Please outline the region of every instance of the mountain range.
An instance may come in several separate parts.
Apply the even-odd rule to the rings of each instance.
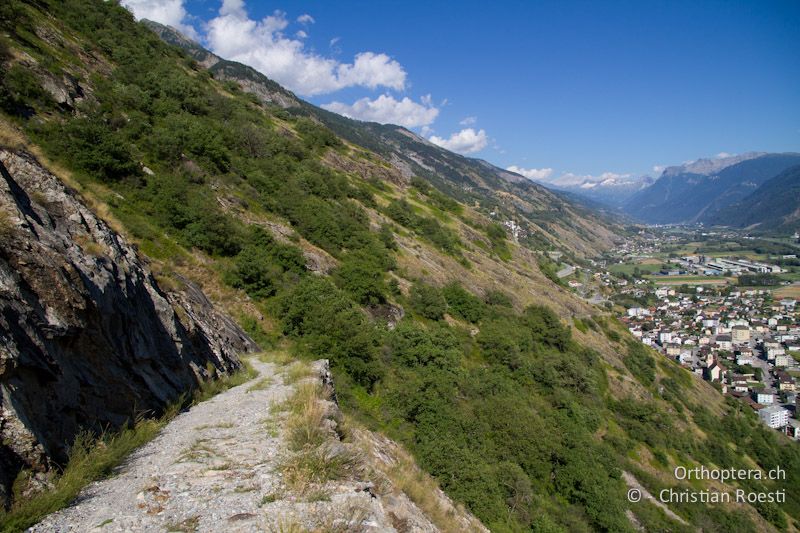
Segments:
[[[740,201],[723,208],[704,219],[711,224],[760,230],[779,231],[785,233],[792,233],[800,227],[800,164],[786,170],[765,182],[753,192]]]
[[[800,154],[794,153],[767,154],[762,153],[750,153],[716,160],[703,159],[684,165],[667,168],[653,184],[631,196],[622,207],[624,211],[637,220],[655,224],[694,223],[713,223],[719,211],[743,200],[772,178],[791,167],[800,164]],[[768,202],[765,194],[761,202]],[[729,215],[725,220],[733,222]]]
[[[630,197],[652,185],[656,181],[650,176],[617,175],[610,172],[597,177],[576,176],[570,175],[562,176],[552,180],[539,180],[538,182],[549,188],[570,193],[576,196],[588,199],[608,207],[617,209],[621,208]]]

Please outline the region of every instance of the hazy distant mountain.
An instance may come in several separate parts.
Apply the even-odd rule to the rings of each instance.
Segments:
[[[760,185],[792,166],[800,164],[800,154],[794,153],[773,154],[750,153],[721,159],[703,159],[686,164],[667,168],[655,183],[630,197],[623,208],[630,216],[648,223],[688,223],[708,221],[718,211],[742,200],[757,189]]]
[[[653,184],[655,180],[649,176],[639,176],[635,177],[623,176],[611,176],[600,180],[592,179],[584,179],[580,182],[567,185],[560,185],[556,183],[545,183],[545,185],[560,190],[572,193],[576,195],[593,201],[608,207],[621,208],[631,196]]]
[[[762,184],[756,191],[746,197],[741,201],[719,211],[708,218],[708,222],[716,224],[737,227],[752,227],[759,230],[777,230],[796,231],[800,225],[800,166],[794,166]]]
[[[682,174],[690,174],[711,175],[717,173],[726,168],[744,161],[767,155],[767,152],[748,152],[743,154],[713,158],[702,158],[680,165],[667,167],[663,172],[661,176],[672,176]]]

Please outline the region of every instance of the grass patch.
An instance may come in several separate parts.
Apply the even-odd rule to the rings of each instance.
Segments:
[[[289,444],[292,450],[301,450],[307,447],[318,447],[325,441],[329,434],[329,430],[325,427],[324,422],[327,417],[327,406],[322,402],[326,395],[321,386],[315,383],[305,383],[300,385],[291,400],[289,409],[291,414],[287,423]]]
[[[317,448],[308,448],[297,453],[286,459],[281,466],[285,481],[290,489],[299,494],[306,494],[315,485],[333,480],[343,479],[356,470],[360,463],[359,459],[356,454],[339,447],[324,445]]]
[[[284,382],[287,384],[293,384],[312,375],[312,370],[308,363],[296,361],[287,368],[284,375]]]
[[[262,498],[259,503],[259,507],[272,503],[280,499],[282,499],[282,495],[278,493],[268,493],[270,494],[265,494]]]
[[[207,439],[199,439],[193,443],[191,447],[184,451],[178,458],[178,462],[198,462],[202,459],[212,458],[218,455],[216,451],[205,443],[210,441]]]
[[[196,404],[207,400],[224,391],[247,382],[255,378],[259,375],[253,366],[245,358],[241,359],[242,365],[241,369],[227,376],[219,377],[213,367],[209,368],[211,377],[209,380],[203,382],[198,389],[196,389],[192,397],[192,404]]]
[[[212,424],[203,424],[199,426],[195,427],[195,430],[199,430],[212,429],[216,428],[225,429],[234,427],[234,424],[230,422],[222,422],[224,423]]]
[[[15,231],[15,227],[11,220],[10,215],[5,211],[0,211],[0,242],[6,242],[10,240],[13,236]]]
[[[264,377],[249,387],[247,390],[248,394],[250,392],[267,389],[273,382],[273,379],[270,377]]]
[[[280,366],[284,366],[288,364],[294,360],[289,354],[288,352],[281,350],[276,351],[262,352],[257,354],[257,358],[262,362],[267,363],[272,363]]]
[[[285,481],[291,490],[300,494],[307,494],[309,489],[317,484],[336,479],[342,479],[357,469],[361,459],[349,446],[341,444],[326,422],[329,417],[325,402],[330,396],[330,390],[315,382],[311,383],[306,382],[299,385],[295,393],[283,405],[290,412],[287,424],[289,448],[295,452],[287,457],[281,466]]]
[[[133,426],[112,434],[108,433],[95,437],[87,432],[79,434],[71,449],[68,462],[51,490],[40,493],[28,499],[15,502],[9,512],[0,512],[0,528],[4,532],[21,531],[37,523],[47,515],[67,506],[87,484],[110,476],[115,468],[133,451],[153,439],[169,420],[177,414],[180,404],[176,403],[160,419],[139,419]]]
[[[196,531],[199,526],[199,517],[195,516],[186,519],[180,522],[178,522],[167,524],[166,528],[168,532],[175,532],[188,533]]]

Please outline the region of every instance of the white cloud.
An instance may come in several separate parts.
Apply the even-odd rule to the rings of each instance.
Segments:
[[[439,110],[431,104],[430,94],[421,98],[422,103],[417,103],[406,97],[398,100],[391,96],[384,94],[372,100],[367,97],[358,100],[351,105],[338,102],[333,102],[320,106],[326,109],[356,119],[375,122],[395,124],[409,128],[429,125],[438,117]]]
[[[717,159],[722,159],[734,156],[735,154],[729,153],[724,151],[719,153],[716,156]]]
[[[298,23],[306,25],[315,23],[315,20],[311,15],[307,14],[303,14],[296,19]]]
[[[406,72],[400,64],[385,54],[367,51],[356,54],[352,63],[342,63],[337,60],[321,56],[307,49],[301,40],[289,38],[283,34],[289,23],[284,12],[279,11],[259,21],[249,19],[243,0],[224,0],[218,16],[207,22],[207,40],[212,51],[227,59],[247,64],[290,89],[302,95],[308,96],[329,93],[348,87],[359,86],[370,88],[385,87],[401,91],[406,85]]]
[[[436,136],[429,137],[429,141],[448,150],[465,154],[476,152],[481,150],[487,146],[489,140],[486,132],[482,129],[476,132],[473,128],[467,128],[453,134],[447,139]]]
[[[304,39],[308,37],[308,35],[305,31],[301,30],[300,30],[296,32],[295,36],[299,39]]]
[[[465,126],[474,125],[477,121],[477,117],[473,116],[470,116],[465,118],[459,122],[460,125]]]
[[[514,172],[534,181],[542,180],[546,180],[553,172],[553,168],[544,168],[540,169],[532,168],[528,169],[514,165],[507,167],[507,170]]]
[[[137,20],[144,19],[148,19],[166,25],[174,27],[186,35],[194,39],[198,39],[197,31],[187,22],[188,14],[183,5],[183,0],[122,0],[122,5],[132,11]]]
[[[658,173],[659,173],[663,172],[666,168],[666,166],[664,165],[654,165],[652,168],[653,172]]]

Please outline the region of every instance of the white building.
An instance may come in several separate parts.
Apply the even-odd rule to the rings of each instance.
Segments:
[[[789,411],[778,405],[770,405],[759,410],[758,414],[762,421],[771,428],[776,429],[786,426],[788,424],[789,416]]]
[[[758,403],[766,406],[774,404],[775,399],[775,395],[773,393],[763,392],[757,392],[755,396],[755,401]]]

